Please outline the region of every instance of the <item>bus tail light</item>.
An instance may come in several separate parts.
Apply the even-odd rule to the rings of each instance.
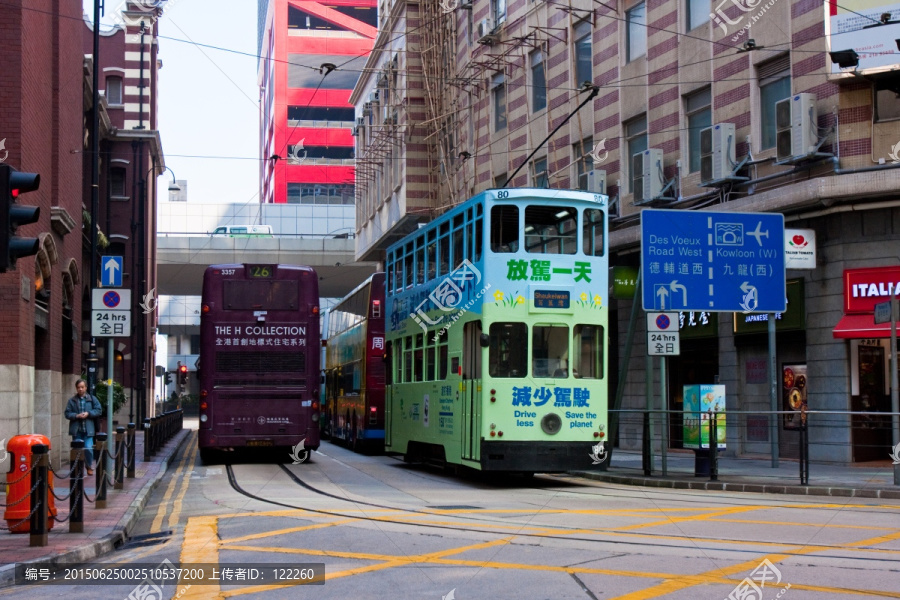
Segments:
[[[208,395],[208,391],[204,389],[201,389],[199,394],[201,398],[206,398]]]
[[[207,304],[203,304],[201,308],[201,312],[204,314],[208,313],[210,310],[209,305]]]
[[[317,401],[313,401],[311,405],[312,409],[317,411],[318,409],[319,411],[319,404]]]
[[[372,312],[373,318],[381,318],[381,300],[372,300]]]
[[[200,405],[200,409],[202,410],[206,410],[208,407],[208,403],[205,401],[201,401]]]
[[[319,308],[317,305],[312,307],[311,312],[313,315],[317,315],[319,312]]]

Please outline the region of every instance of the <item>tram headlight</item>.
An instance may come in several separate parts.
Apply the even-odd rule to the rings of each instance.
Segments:
[[[562,422],[560,416],[554,413],[547,413],[541,420],[541,428],[547,435],[554,435],[561,430]]]

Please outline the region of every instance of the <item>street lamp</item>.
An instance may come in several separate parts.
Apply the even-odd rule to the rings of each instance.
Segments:
[[[182,188],[178,185],[176,180],[175,175],[171,168],[164,165],[161,168],[162,170],[159,174],[167,170],[171,173],[172,177],[172,182],[168,186],[168,191],[181,191]],[[154,166],[148,171],[147,176],[148,178],[152,172],[160,168],[159,166]]]

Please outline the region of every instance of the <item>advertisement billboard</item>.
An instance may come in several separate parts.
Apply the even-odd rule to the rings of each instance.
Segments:
[[[722,449],[726,448],[725,392],[725,386],[720,384],[696,384],[683,386],[683,408],[684,412],[683,427],[683,447],[697,449],[710,448],[710,413],[714,411],[718,413],[716,425],[717,448]]]
[[[896,40],[900,38],[900,3],[879,0],[825,0],[825,28],[828,53],[849,50],[855,51],[859,57],[859,64],[853,70],[849,67],[843,69],[836,63],[829,61],[829,67],[831,75],[839,75],[854,70],[858,73],[874,73],[898,69],[898,49]]]

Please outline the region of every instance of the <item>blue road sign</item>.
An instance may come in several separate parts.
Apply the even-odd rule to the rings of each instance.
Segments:
[[[122,287],[123,256],[104,256],[101,260],[101,287]]]
[[[783,215],[775,213],[744,213],[677,210],[645,209],[641,212],[642,305],[646,311],[678,310],[744,312],[783,312],[786,308],[786,294]]]
[[[103,299],[103,303],[106,307],[110,309],[114,309],[118,307],[121,301],[121,298],[118,292],[114,291],[109,291],[104,294]]]

